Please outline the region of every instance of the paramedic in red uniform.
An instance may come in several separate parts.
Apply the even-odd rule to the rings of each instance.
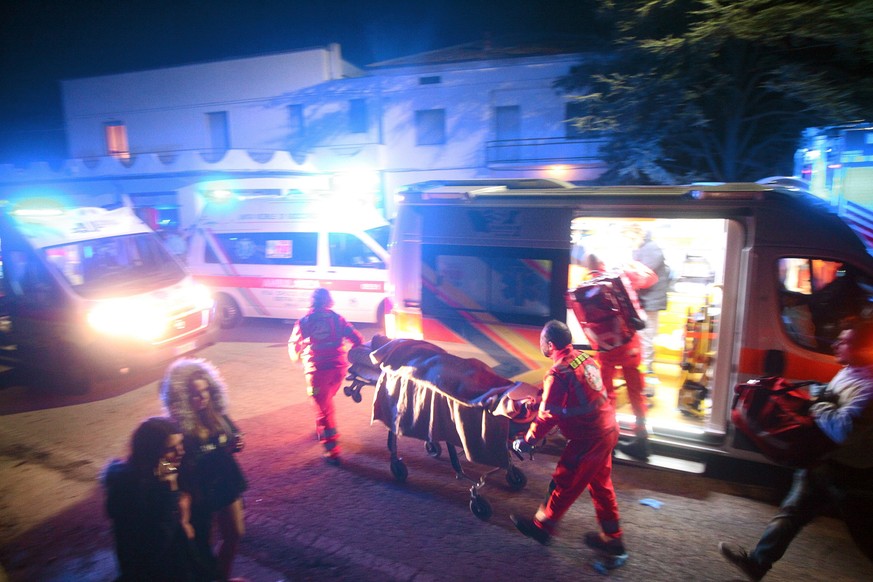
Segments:
[[[547,545],[559,521],[583,492],[589,490],[601,530],[586,533],[585,544],[615,557],[625,556],[616,497],[611,479],[613,450],[618,440],[619,431],[613,408],[601,380],[598,364],[595,359],[573,348],[570,329],[563,323],[553,320],[545,324],[540,337],[540,344],[543,354],[554,362],[544,379],[542,400],[537,415],[523,439],[519,439],[512,445],[517,452],[530,452],[535,441],[544,438],[556,424],[567,441],[552,477],[547,500],[540,506],[533,519],[510,515],[512,520],[521,533]]]
[[[318,287],[312,294],[310,311],[296,322],[288,343],[288,351],[292,362],[302,359],[308,392],[316,406],[316,429],[319,441],[324,446],[324,458],[327,464],[340,465],[340,451],[333,399],[345,377],[348,367],[346,340],[355,346],[363,344],[363,336],[341,316],[332,310],[334,303],[328,289]]]
[[[608,392],[611,403],[615,405],[616,399],[614,381],[616,367],[621,367],[626,386],[628,398],[635,415],[635,440],[628,444],[618,447],[622,452],[636,458],[646,460],[649,454],[646,420],[647,405],[645,396],[643,375],[639,369],[642,362],[643,349],[640,334],[635,332],[630,340],[622,345],[605,345],[601,342],[591,347],[597,350],[597,356],[600,363],[602,380]],[[657,275],[649,268],[637,261],[631,261],[617,270],[621,274],[624,286],[637,313],[643,313],[635,290],[648,288],[657,281]],[[587,269],[589,278],[610,274],[602,260],[592,253],[584,257],[583,264]]]

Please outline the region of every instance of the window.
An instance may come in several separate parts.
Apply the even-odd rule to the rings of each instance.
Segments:
[[[206,114],[209,131],[211,149],[221,151],[226,151],[229,147],[229,139],[228,116],[227,111],[219,111],[217,112],[210,112]]]
[[[340,267],[355,267],[385,269],[385,264],[379,256],[374,252],[357,236],[347,233],[329,233],[330,259],[331,266]]]
[[[419,77],[419,85],[424,85],[441,84],[441,76],[428,76],[426,77]]]
[[[445,143],[445,109],[433,109],[431,110],[422,110],[416,111],[416,127],[417,145],[437,145]]]
[[[778,277],[781,318],[784,331],[793,342],[809,349],[824,353],[832,353],[832,344],[848,320],[862,315],[869,316],[873,308],[873,283],[850,266],[834,261],[803,257],[788,257],[778,260]]]
[[[144,233],[95,239],[49,247],[44,250],[45,257],[62,274],[77,293],[87,298],[104,296],[113,290],[123,288],[128,291],[146,291],[169,282],[181,280],[186,274],[167,251],[160,239],[151,234]]]
[[[366,133],[367,129],[367,115],[366,100],[362,99],[352,99],[349,103],[349,131],[352,133]]]
[[[572,120],[575,118],[583,117],[587,113],[581,102],[566,102],[565,111],[565,137],[568,139],[580,139],[586,137],[584,132],[578,128]]]
[[[439,317],[450,317],[463,311],[484,312],[499,315],[502,321],[543,324],[550,314],[551,280],[553,261],[547,258],[534,258],[516,250],[506,249],[495,250],[471,249],[469,254],[462,254],[455,250],[444,254],[437,247],[425,253],[426,275],[422,290],[422,313]],[[465,297],[464,305],[460,308],[455,301],[459,297]]]
[[[305,129],[304,110],[303,105],[297,104],[293,104],[288,106],[289,137],[294,138],[304,137],[305,133]]]
[[[278,233],[238,233],[219,234],[214,237],[224,255],[233,264],[274,265],[294,265],[315,266],[317,261],[317,232],[280,232]],[[205,260],[208,264],[221,262],[210,244],[206,249]]]
[[[118,159],[129,160],[130,156],[126,126],[122,122],[116,121],[108,122],[104,125],[107,150],[107,155]]]
[[[499,106],[495,108],[495,134],[497,140],[516,140],[520,138],[520,108],[517,106]]]

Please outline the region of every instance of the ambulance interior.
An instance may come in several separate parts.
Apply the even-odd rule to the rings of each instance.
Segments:
[[[632,257],[638,243],[628,232],[639,228],[660,249],[669,268],[666,309],[658,312],[650,371],[644,359],[642,366],[649,405],[648,424],[655,429],[700,434],[712,419],[718,424],[721,420],[713,417],[712,391],[719,364],[719,334],[724,300],[736,302],[735,291],[725,287],[725,268],[730,238],[738,234],[725,219],[636,219],[579,217],[572,222],[572,253],[568,288],[573,289],[590,275],[581,264],[586,253],[595,253],[609,268],[618,269]],[[848,265],[838,261],[802,256],[784,256],[773,265],[773,285],[778,285],[781,328],[777,333],[801,349],[829,353],[843,319],[870,308],[873,288],[870,281]],[[633,422],[634,417],[620,380],[617,413],[620,421]],[[567,320],[574,333],[574,342],[583,345],[588,343],[572,311],[568,309]],[[728,276],[730,287],[738,284]],[[723,417],[721,409],[716,416]]]

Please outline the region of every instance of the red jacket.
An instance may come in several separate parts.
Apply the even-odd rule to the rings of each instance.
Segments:
[[[302,357],[305,373],[342,367],[348,364],[345,339],[353,345],[361,345],[364,341],[363,336],[340,315],[329,309],[309,310],[306,315],[296,322],[289,340],[289,353],[298,357]]]
[[[556,424],[566,439],[599,438],[617,429],[615,414],[601,380],[600,369],[596,359],[582,352],[575,350],[571,345],[558,352],[559,358],[546,375],[543,384],[543,396],[537,416],[530,426],[525,439],[529,442],[544,438]]]

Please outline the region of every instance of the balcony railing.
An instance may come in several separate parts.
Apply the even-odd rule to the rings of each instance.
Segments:
[[[511,165],[526,166],[560,164],[582,164],[589,165],[601,162],[599,155],[600,149],[606,140],[600,139],[535,138],[535,139],[499,140],[486,142],[486,161],[489,166],[504,166]]]

